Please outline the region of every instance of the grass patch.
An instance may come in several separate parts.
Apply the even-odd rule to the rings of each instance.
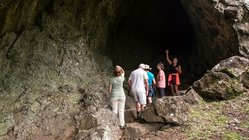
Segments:
[[[223,135],[223,139],[226,140],[248,140],[248,138],[246,138],[240,135],[239,133],[233,132],[229,131],[231,132],[227,132]]]
[[[202,103],[195,107],[191,109],[189,114],[190,120],[190,128],[188,129],[186,129],[186,134],[187,132],[188,139],[207,139],[207,140],[214,136],[214,135],[222,133],[225,129],[225,127],[229,119],[228,117],[224,116],[222,112],[222,108],[224,105],[224,103],[222,102],[214,102],[212,103]]]
[[[246,133],[249,129],[249,107],[248,102],[249,97],[247,93],[245,93],[233,99],[221,101],[211,102],[203,102],[191,108],[189,114],[189,123],[186,129],[184,129],[184,133],[186,134],[188,139],[193,140],[207,140],[211,139],[234,140],[249,140],[248,136]],[[239,125],[233,122],[235,119],[240,121]],[[235,129],[236,126],[239,129]],[[243,130],[244,131],[240,131],[240,129]]]
[[[247,115],[249,115],[249,105],[247,106],[246,107],[243,112],[244,113]],[[249,103],[248,102],[248,104],[249,104]]]

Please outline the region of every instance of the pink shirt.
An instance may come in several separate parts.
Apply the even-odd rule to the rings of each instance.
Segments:
[[[163,70],[161,70],[158,72],[157,79],[157,87],[160,88],[166,88],[166,81],[165,74]],[[160,81],[160,79],[161,79],[161,80]]]

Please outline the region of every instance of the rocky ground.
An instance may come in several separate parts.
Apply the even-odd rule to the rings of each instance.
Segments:
[[[222,139],[233,140],[245,140],[249,139],[249,92],[245,92],[240,96],[231,100],[226,101],[210,102],[206,102],[202,100],[197,104],[191,106],[188,115],[188,121],[182,126],[166,124],[163,125],[154,123],[148,124],[144,122],[142,123],[133,122],[128,124],[128,128],[124,131],[124,135],[123,139],[127,139],[126,135],[130,134],[128,138],[137,138],[147,140],[153,139],[154,140],[160,140],[164,139],[171,140],[186,140],[190,139],[196,140],[211,139],[218,140]]]

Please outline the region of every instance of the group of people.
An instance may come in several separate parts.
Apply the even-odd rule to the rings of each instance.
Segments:
[[[165,94],[166,82],[166,78],[164,70],[164,65],[161,61],[157,65],[158,73],[156,77],[154,75],[151,71],[150,66],[145,64],[140,64],[138,69],[134,70],[129,76],[128,83],[131,89],[131,93],[132,93],[136,103],[137,118],[141,118],[142,113],[144,110],[147,103],[152,103],[152,98],[157,95],[158,98],[161,98],[167,94]],[[125,122],[124,118],[125,104],[126,96],[123,87],[123,83],[125,80],[125,72],[120,66],[116,66],[114,72],[114,77],[111,78],[109,86],[109,92],[111,96],[112,109],[115,114],[118,114],[119,120],[119,124],[121,129],[125,129]],[[175,95],[179,91],[178,87],[180,84],[180,75],[182,72],[181,67],[178,63],[177,58],[174,58],[172,62],[169,57],[169,52],[170,51],[166,50],[166,59],[169,65],[169,73],[167,82],[168,86],[170,86],[172,94]],[[154,90],[155,88],[156,86],[156,90]]]

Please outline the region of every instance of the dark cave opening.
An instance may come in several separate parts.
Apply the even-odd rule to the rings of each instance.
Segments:
[[[194,39],[194,33],[190,22],[188,17],[181,4],[181,0],[169,1],[160,0],[152,1],[146,0],[144,1],[130,1],[118,9],[118,14],[117,19],[112,29],[111,34],[109,38],[110,49],[109,51],[113,61],[114,65],[118,64],[123,66],[126,70],[132,70],[136,68],[139,63],[144,63],[148,64],[153,68],[153,72],[156,74],[157,71],[156,68],[157,63],[161,61],[166,65],[165,71],[167,72],[167,65],[165,57],[165,50],[168,49],[170,50],[170,56],[172,60],[174,56],[177,57],[183,69],[182,80],[183,78],[183,84],[186,85],[192,81],[188,78],[190,58],[193,49]]]

